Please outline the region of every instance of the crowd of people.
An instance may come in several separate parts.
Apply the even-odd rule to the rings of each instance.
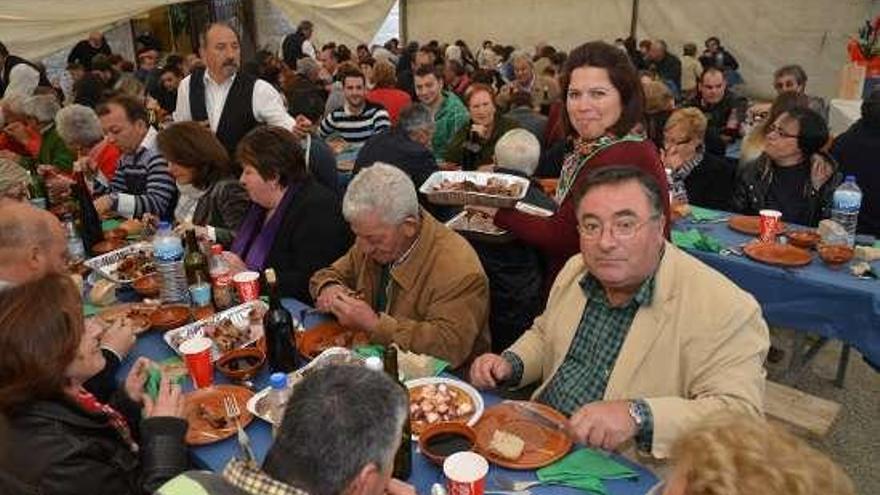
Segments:
[[[692,205],[751,214],[765,208],[779,209],[785,222],[813,226],[830,215],[831,196],[844,174],[857,176],[864,195],[859,231],[880,235],[880,177],[870,162],[880,144],[880,91],[865,99],[860,120],[830,145],[825,102],[806,93],[807,75],[795,64],[777,70],[774,102],[750,102],[736,92],[743,81],[735,56],[715,37],[707,39],[701,56],[692,42],[678,58],[662,40],[591,41],[564,52],[545,44],[528,51],[485,41],[475,53],[463,42],[373,46],[316,45],[313,24],[305,20],[280,45],[243,64],[237,31],[222,22],[209,25],[201,34],[198,54],[165,54],[154,43],[141,44],[134,64],[114,53],[98,32],[74,46],[68,61],[69,87],[52,86],[41,67],[0,47],[0,359],[0,437],[29,456],[0,451],[0,484],[41,493],[278,493],[412,493],[409,485],[388,478],[407,398],[383,375],[339,366],[312,374],[299,385],[264,465],[233,459],[221,474],[187,472],[180,387],[164,378],[156,400],[142,394],[147,359],[140,358],[119,388],[112,377],[134,342],[133,335],[103,334],[84,322],[80,294],[66,276],[66,234],[55,216],[26,203],[32,180],[45,176],[51,202],[84,180],[97,213],[128,218],[170,220],[225,248],[222,255],[234,271],[276,269],[280,292],[333,315],[343,326],[366,332],[372,342],[442,358],[458,376],[481,388],[520,389],[567,415],[570,435],[582,445],[629,454],[650,465],[675,464],[663,494],[852,493],[851,482],[830,460],[763,422],[764,363],[769,347],[768,329],[755,298],[669,242],[672,189],[684,189]],[[468,207],[514,237],[502,246],[464,238],[442,223],[459,211],[429,203],[417,190],[437,170],[486,170],[518,175],[531,182],[524,201],[547,214],[538,215],[515,208]],[[343,149],[356,151],[351,180],[337,173],[337,154]],[[36,315],[29,309],[35,300],[52,302]],[[554,191],[541,186],[538,178],[557,178]]]

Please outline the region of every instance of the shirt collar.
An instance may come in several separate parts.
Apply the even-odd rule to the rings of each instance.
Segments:
[[[146,134],[139,145],[138,150],[143,149],[155,149],[155,144],[158,133],[154,127],[148,125],[148,130]]]
[[[596,299],[602,302],[605,306],[610,306],[604,289],[601,284],[601,282],[588,272],[581,279],[579,283],[585,295],[589,299]],[[623,308],[633,305],[637,307],[651,304],[653,297],[656,271],[650,275],[640,286],[633,297]]]
[[[233,75],[227,79],[222,83],[218,83],[211,78],[208,70],[205,70],[203,78],[206,86],[210,85],[209,84],[217,86],[221,86],[231,85],[234,81],[237,75],[237,73]]]
[[[307,495],[307,492],[294,487],[274,479],[262,471],[253,462],[247,462],[236,459],[232,459],[226,466],[223,471],[222,476],[228,483],[250,494],[256,495],[260,494],[273,495]]]

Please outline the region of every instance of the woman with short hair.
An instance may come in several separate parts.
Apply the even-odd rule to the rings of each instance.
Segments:
[[[732,200],[734,209],[744,214],[757,215],[761,209],[772,209],[780,211],[784,222],[816,227],[820,220],[829,217],[833,193],[841,181],[841,174],[834,159],[822,150],[829,140],[828,128],[823,118],[812,109],[796,107],[782,114],[767,127],[766,141],[763,154],[757,159],[740,167]]]
[[[87,178],[86,183],[92,183],[96,175],[105,183],[112,181],[121,152],[117,146],[105,138],[99,118],[93,109],[83,105],[75,104],[62,108],[55,117],[55,123],[58,134],[70,150],[74,152],[78,158],[77,162]]]
[[[308,290],[309,279],[315,271],[329,265],[347,251],[351,243],[351,233],[342,215],[337,195],[319,183],[307,172],[304,153],[297,139],[287,130],[279,127],[261,126],[249,132],[238,145],[236,156],[243,169],[240,180],[251,201],[248,211],[237,231],[229,252],[223,253],[235,271],[251,270],[261,271],[272,266],[278,275],[279,291],[283,297],[293,297],[308,304],[313,302]]]
[[[506,132],[519,126],[515,121],[503,116],[499,113],[494,101],[494,92],[491,87],[481,83],[473,83],[465,94],[464,102],[468,110],[470,121],[454,134],[443,157],[445,161],[462,169],[470,171],[493,162],[495,144]]]
[[[410,104],[412,100],[409,94],[402,90],[397,88],[396,70],[392,64],[385,60],[377,60],[373,66],[373,79],[374,87],[367,92],[366,97],[367,101],[384,106],[388,112],[392,125],[396,125],[399,117],[400,111],[405,107]]]
[[[177,204],[174,211],[174,219],[186,229],[193,228],[198,236],[225,245],[230,244],[250,205],[247,194],[235,177],[229,157],[224,147],[212,132],[198,122],[181,122],[174,124],[160,132],[157,137],[158,148],[168,163],[169,173],[174,177],[179,193]]]
[[[79,290],[68,276],[55,274],[39,280],[0,291],[0,347],[4,356],[0,360],[0,413],[8,419],[9,427],[4,439],[20,453],[5,459],[3,471],[34,492],[57,495],[94,493],[133,494],[151,493],[167,480],[186,470],[188,457],[184,439],[188,426],[183,416],[183,398],[179,386],[171,384],[167,376],[161,378],[157,397],[151,398],[144,390],[149,368],[155,365],[144,357],[136,361],[122,386],[108,402],[102,403],[82,385],[104,368],[105,360],[99,345],[101,328],[84,322]],[[34,312],[34,302],[47,302],[39,310]]]

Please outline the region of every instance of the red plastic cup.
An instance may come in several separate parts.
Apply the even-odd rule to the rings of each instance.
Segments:
[[[213,383],[213,365],[211,360],[213,343],[208,337],[196,337],[185,341],[180,345],[179,349],[184,358],[188,370],[196,388],[201,388],[210,387]]]
[[[765,209],[759,212],[760,216],[759,239],[761,242],[770,243],[776,242],[776,237],[780,229],[781,211]]]
[[[245,272],[240,272],[233,277],[233,281],[235,286],[241,303],[258,299],[260,295],[260,276],[258,272],[250,271],[243,271]]]
[[[443,471],[447,481],[447,489],[448,495],[483,495],[485,488],[485,482],[489,467],[487,460],[482,456],[474,452],[467,451],[456,453],[446,458],[443,464]]]

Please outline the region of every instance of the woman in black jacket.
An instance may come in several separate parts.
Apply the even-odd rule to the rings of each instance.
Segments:
[[[224,254],[234,271],[249,270],[259,271],[272,266],[279,277],[279,289],[282,296],[295,298],[308,304],[312,302],[308,289],[309,280],[314,272],[330,264],[348,251],[352,241],[351,232],[342,215],[340,201],[335,193],[319,183],[307,172],[304,153],[297,140],[288,130],[270,126],[263,126],[250,131],[238,145],[237,157],[243,168],[240,180],[251,200],[250,208],[238,230],[229,252]]]
[[[235,178],[236,172],[224,147],[212,132],[200,123],[189,121],[174,124],[160,132],[157,137],[158,148],[168,163],[169,171],[176,181],[179,195],[174,213],[175,221],[185,229],[194,228],[198,236],[228,246],[231,242],[239,225],[247,212],[250,202],[245,190]]]
[[[1,479],[13,479],[33,492],[48,495],[99,493],[126,494],[151,493],[169,479],[184,471],[187,466],[187,453],[184,439],[188,424],[182,419],[183,401],[179,388],[163,377],[157,398],[153,401],[143,392],[150,361],[143,357],[135,363],[122,388],[105,404],[83,389],[83,383],[105,366],[99,343],[100,329],[87,325],[83,319],[81,299],[73,282],[65,275],[51,275],[40,280],[0,291],[0,412],[9,420],[5,447],[8,454],[0,467]],[[48,302],[38,311],[33,310],[33,301]]]

